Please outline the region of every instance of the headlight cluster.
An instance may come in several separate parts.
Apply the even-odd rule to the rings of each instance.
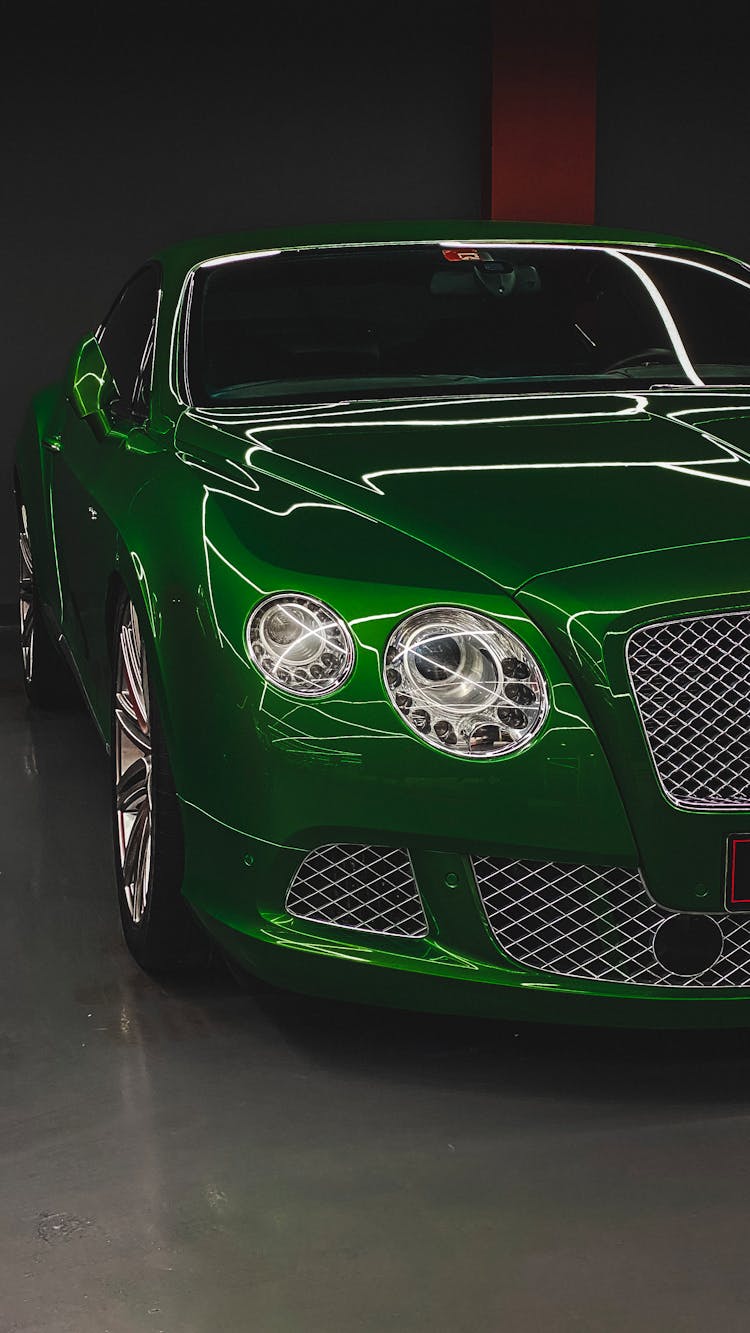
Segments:
[[[458,608],[432,608],[410,616],[392,633],[385,651],[385,683],[391,699],[406,723],[429,743],[465,757],[485,758],[507,753],[525,745],[539,729],[547,713],[548,703],[544,677],[528,649],[511,631],[483,615]]]
[[[407,725],[430,744],[463,757],[486,758],[509,753],[522,747],[538,732],[548,712],[548,697],[542,670],[521,640],[508,629],[482,614],[456,607],[438,607],[416,612],[401,623],[391,635],[385,648],[384,677],[389,697]],[[348,626],[331,608],[314,598],[290,593],[269,596],[254,609],[245,628],[249,656],[264,677],[283,691],[298,696],[321,697],[343,686],[354,668],[354,643]]]
[[[305,696],[322,696],[339,688],[350,675],[354,662],[354,644],[348,627],[332,609],[316,599],[294,594],[280,594],[266,599],[251,614],[246,626],[246,639],[249,655],[262,674],[277,687],[291,694]]]

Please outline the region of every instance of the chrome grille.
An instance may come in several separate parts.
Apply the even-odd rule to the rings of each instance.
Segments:
[[[750,808],[750,613],[743,612],[677,620],[653,625],[634,631],[627,644],[627,662],[636,702],[659,781],[667,797],[677,805],[692,808]]]
[[[288,889],[285,906],[290,915],[311,921],[357,930],[418,939],[427,934],[427,923],[408,854],[406,850],[362,845],[326,845],[316,849],[305,858]]]
[[[479,894],[493,935],[504,954],[519,964],[555,975],[592,981],[686,988],[750,987],[750,918],[725,914],[712,915],[724,938],[721,954],[714,965],[698,975],[687,977],[669,973],[658,961],[652,948],[657,927],[674,915],[654,904],[637,873],[621,869],[475,857],[473,864]]]

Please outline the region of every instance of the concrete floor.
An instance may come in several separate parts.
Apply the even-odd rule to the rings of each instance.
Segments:
[[[669,1036],[544,1029],[370,1011],[271,993],[259,998],[239,992],[223,973],[173,986],[158,985],[137,970],[120,941],[110,862],[106,758],[87,715],[32,716],[19,689],[13,633],[0,633],[0,1154],[0,1333],[350,1333],[354,1330],[447,1333],[634,1333],[744,1332],[750,1288],[746,1239],[750,1193],[750,1062],[744,1034]]]

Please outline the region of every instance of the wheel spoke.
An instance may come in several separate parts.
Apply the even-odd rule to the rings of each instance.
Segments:
[[[148,892],[151,860],[151,822],[150,813],[144,825],[144,831],[141,837],[133,887],[133,914],[135,920],[140,920],[145,906]]]
[[[127,690],[134,710],[134,714],[143,730],[148,730],[147,707],[145,696],[144,679],[139,635],[137,644],[134,630],[135,618],[133,612],[130,625],[123,624],[120,636],[122,662]]]
[[[134,887],[142,857],[142,846],[144,839],[150,835],[150,815],[148,804],[144,802],[138,811],[127,839],[122,869],[123,873],[123,879],[126,889]]]
[[[33,665],[34,621],[34,593],[33,564],[28,532],[25,507],[21,506],[19,533],[19,603],[22,663],[27,682],[31,681]]]
[[[134,722],[138,723],[138,715],[127,688],[116,693],[116,702],[126,713],[129,718]]]
[[[19,534],[19,542],[22,567],[25,571],[27,575],[31,575],[33,570],[33,566],[29,538],[26,530],[22,530]]]
[[[150,756],[151,750],[150,738],[140,727],[139,722],[132,709],[130,701],[126,702],[122,694],[118,693],[117,698],[120,705],[115,711],[116,721],[124,734],[141,754]]]
[[[147,766],[143,759],[139,758],[128,767],[117,782],[116,791],[116,798],[117,808],[124,813],[135,813],[149,798],[149,774]]]
[[[29,603],[26,613],[22,620],[21,641],[22,650],[29,651],[32,645],[34,626],[33,606]]]
[[[128,909],[135,924],[143,917],[149,890],[152,859],[151,749],[146,661],[136,611],[129,603],[122,620],[118,638],[119,654],[117,668],[114,716],[115,726],[115,804],[119,829],[119,846],[123,888]]]

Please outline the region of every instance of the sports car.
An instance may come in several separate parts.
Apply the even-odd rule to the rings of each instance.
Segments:
[[[750,266],[685,240],[589,228],[462,222],[254,232],[173,247],[139,268],[73,355],[62,380],[34,396],[15,451],[22,669],[31,705],[52,708],[81,691],[110,755],[116,883],[125,940],[141,967],[160,973],[201,955],[207,933],[241,969],[291,990],[391,1006],[518,1019],[683,1027],[750,1024]]]

